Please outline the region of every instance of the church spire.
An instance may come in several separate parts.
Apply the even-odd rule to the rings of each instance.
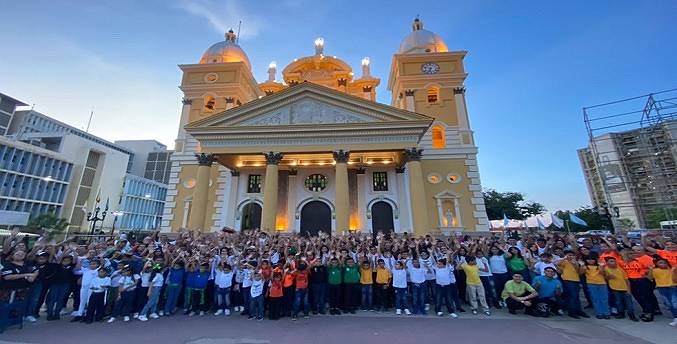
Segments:
[[[423,22],[420,20],[418,16],[414,19],[412,26],[413,31],[417,31],[423,29]]]

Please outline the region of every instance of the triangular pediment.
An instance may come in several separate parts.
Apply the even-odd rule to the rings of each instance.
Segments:
[[[188,124],[186,129],[225,127],[293,126],[298,125],[373,123],[419,121],[430,122],[434,119],[427,116],[403,110],[350,95],[322,86],[310,83],[304,83],[289,88],[283,91],[253,101],[237,107]]]

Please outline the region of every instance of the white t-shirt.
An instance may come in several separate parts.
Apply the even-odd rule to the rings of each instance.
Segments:
[[[220,269],[216,271],[215,281],[215,285],[219,287],[220,288],[230,288],[232,285],[233,276],[233,272],[232,271],[228,272],[225,272]]]
[[[111,285],[111,281],[110,277],[100,277],[96,276],[91,280],[89,285],[92,292],[102,292],[106,291],[106,288]]]
[[[538,262],[534,264],[534,269],[536,273],[540,275],[544,275],[544,272],[545,268],[550,267],[557,271],[557,269],[554,263],[548,263],[541,261]],[[554,278],[558,278],[556,272]]]
[[[393,287],[398,288],[406,288],[407,286],[407,270],[403,269],[398,269],[396,268],[391,271],[392,273],[392,283]]]
[[[248,269],[244,269],[242,273],[243,278],[242,283],[242,287],[245,288],[252,286],[252,270]]]
[[[492,273],[496,274],[503,273],[507,273],[508,271],[505,259],[506,258],[502,255],[493,255],[489,257],[489,263]]]
[[[426,277],[427,269],[421,266],[418,267],[420,268],[416,268],[412,265],[408,266],[408,270],[411,283],[419,283],[417,284],[423,283],[426,281]]]
[[[451,265],[447,265],[441,268],[436,265],[433,268],[435,275],[435,280],[438,285],[445,286],[456,282],[455,277],[453,273],[453,268]]]
[[[137,280],[139,279],[139,275],[135,274],[131,276],[121,276],[119,281],[119,285],[122,286],[124,291],[131,291],[135,289],[136,287]]]
[[[141,286],[144,287],[150,287],[152,283],[153,287],[160,287],[163,285],[164,281],[164,276],[159,272],[156,273],[151,283],[150,278],[152,273],[150,272],[145,272],[141,274]]]
[[[85,287],[89,287],[91,284],[94,278],[98,277],[98,268],[93,270],[88,268],[82,270],[82,277],[81,286]]]
[[[433,257],[429,257],[425,259],[419,257],[419,260],[421,267],[425,268],[426,270],[425,274],[426,280],[435,280],[435,274],[433,270],[432,272],[432,269],[435,264],[432,258]],[[428,271],[427,268],[431,268],[431,271]]]
[[[479,270],[479,276],[492,276],[492,272],[491,267],[486,257],[481,257],[476,259],[476,262],[478,266]],[[482,271],[482,269],[488,269],[488,271]]]
[[[251,297],[253,298],[259,296],[263,293],[264,280],[262,279],[257,281],[256,280],[252,281],[250,292]]]

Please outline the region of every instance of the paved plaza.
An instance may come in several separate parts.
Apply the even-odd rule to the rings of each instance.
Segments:
[[[71,323],[66,320],[54,322],[40,321],[34,324],[26,324],[23,330],[12,328],[0,335],[0,344],[11,343],[57,343],[61,344],[96,343],[164,343],[212,344],[319,343],[323,344],[368,343],[454,343],[473,344],[496,343],[505,344],[524,343],[571,344],[677,344],[677,329],[667,325],[666,318],[660,317],[653,323],[634,323],[628,320],[574,320],[566,317],[536,318],[521,315],[513,316],[500,312],[489,317],[464,314],[458,319],[430,317],[410,317],[368,313],[335,317],[317,316],[293,322],[288,318],[277,321],[252,321],[238,315],[227,317],[208,315],[201,317],[176,316],[143,323],[139,321],[91,324]]]

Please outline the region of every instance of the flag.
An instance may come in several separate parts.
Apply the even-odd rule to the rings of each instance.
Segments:
[[[572,213],[569,213],[570,221],[577,224],[588,227],[588,225],[584,220],[578,217]]]
[[[538,229],[542,230],[545,229],[546,226],[544,224],[540,219],[539,217],[536,217]]]
[[[564,227],[564,223],[563,220],[556,216],[555,213],[551,213],[550,215],[551,215],[552,224],[559,228],[563,228]]]
[[[505,213],[504,212],[503,222],[503,226],[506,227],[507,227],[509,223],[509,219],[507,217]]]

